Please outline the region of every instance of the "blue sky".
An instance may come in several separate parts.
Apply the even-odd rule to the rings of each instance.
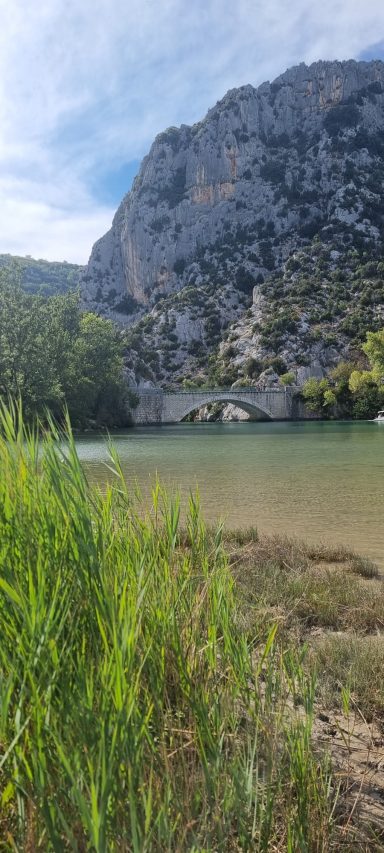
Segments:
[[[384,58],[384,0],[239,0],[231,5],[227,0],[40,0],[35,5],[28,0],[0,0],[0,252],[86,263],[94,241],[108,229],[120,199],[126,193],[156,133],[169,126],[198,121],[228,89],[247,83],[257,85],[301,61],[311,62],[319,59]]]

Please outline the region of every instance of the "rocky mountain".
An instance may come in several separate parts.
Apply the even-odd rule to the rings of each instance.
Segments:
[[[170,384],[211,381],[225,383],[278,381],[278,375],[292,370],[299,383],[311,373],[319,375],[355,350],[367,330],[383,324],[384,291],[383,204],[384,166],[384,62],[319,62],[294,67],[270,83],[231,90],[197,125],[172,128],[157,136],[133,186],[120,205],[110,231],[95,244],[82,280],[83,305],[115,319],[126,331],[129,374],[131,381]]]
[[[20,277],[21,284],[24,289],[32,293],[40,293],[46,296],[50,296],[76,289],[79,285],[80,277],[84,270],[82,266],[66,262],[55,262],[34,259],[28,256],[24,257],[7,254],[0,254],[0,268],[9,268],[16,278]]]

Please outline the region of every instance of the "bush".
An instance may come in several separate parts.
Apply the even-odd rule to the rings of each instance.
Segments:
[[[285,178],[285,164],[277,160],[271,160],[263,164],[260,168],[260,176],[266,181],[276,185],[283,183]]]
[[[274,368],[273,369],[279,376],[287,372],[287,366],[283,358],[279,356],[274,356],[274,357],[267,359],[263,362],[263,369],[270,367]]]
[[[294,385],[296,380],[295,374],[292,372],[287,372],[280,375],[280,380],[281,384],[285,386]]]
[[[257,379],[260,374],[262,370],[262,363],[260,360],[253,357],[249,357],[246,361],[243,368],[245,374],[248,378]]]
[[[173,270],[176,274],[181,276],[183,273],[186,267],[186,261],[184,258],[180,258],[175,261],[175,262],[173,266]]]
[[[356,126],[360,118],[360,112],[355,104],[340,104],[330,108],[324,120],[324,126],[326,130],[331,137],[337,136],[343,129]]]

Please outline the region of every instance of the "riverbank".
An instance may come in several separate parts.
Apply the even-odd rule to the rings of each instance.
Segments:
[[[186,523],[180,527],[180,508],[156,486],[148,512],[127,488],[113,450],[110,463],[114,484],[103,493],[88,484],[72,438],[47,434],[42,445],[4,414],[0,454],[0,610],[2,690],[0,708],[0,837],[19,850],[86,849],[119,851],[170,850],[374,850],[383,830],[363,785],[381,748],[380,729],[383,716],[381,634],[384,615],[382,580],[373,564],[345,551],[315,550],[283,538],[259,538],[256,528],[230,532],[204,525],[196,498],[190,498]],[[358,723],[372,742],[361,780],[351,766]]]

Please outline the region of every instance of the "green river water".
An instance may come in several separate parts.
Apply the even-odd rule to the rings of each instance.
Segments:
[[[211,521],[223,518],[228,526],[241,527],[256,525],[261,532],[289,534],[313,542],[323,541],[334,544],[344,544],[370,557],[384,567],[384,425],[371,422],[309,422],[187,423],[169,426],[135,428],[113,435],[127,482],[137,481],[144,494],[149,494],[157,475],[165,486],[180,493],[183,499],[198,485],[205,518]],[[92,434],[77,438],[78,451],[90,479],[101,484],[112,477],[105,465],[109,458],[104,437]]]

